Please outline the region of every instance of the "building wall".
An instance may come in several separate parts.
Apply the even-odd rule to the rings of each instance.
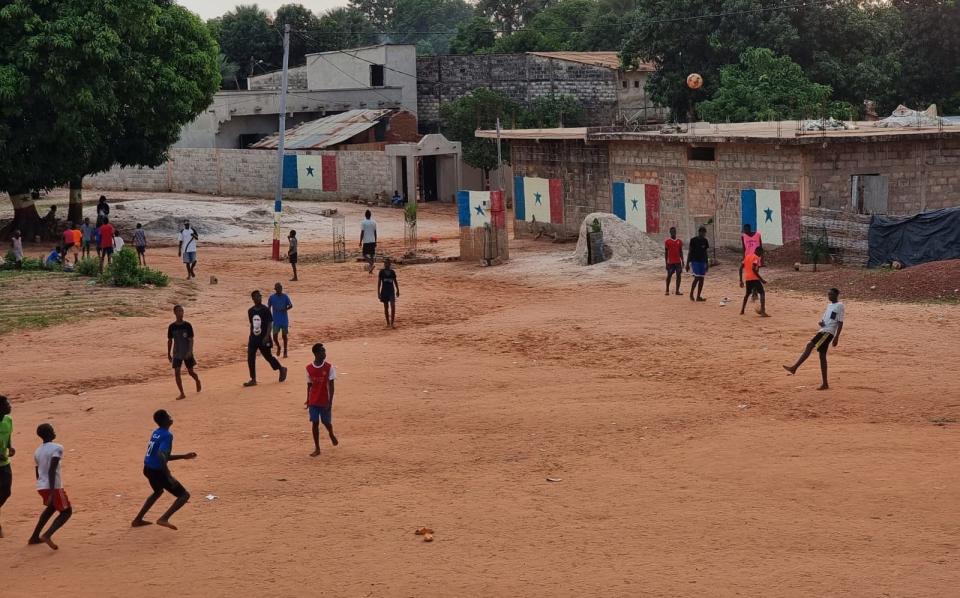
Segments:
[[[870,216],[812,207],[804,209],[802,213],[801,238],[812,238],[825,237],[832,253],[844,264],[864,266],[868,263],[869,245],[868,241]]]
[[[181,148],[171,150],[169,161],[155,169],[115,167],[108,172],[85,178],[84,183],[89,189],[192,193],[272,198],[275,194],[278,173],[277,154],[271,151]],[[395,187],[389,159],[383,152],[371,151],[325,152],[293,152],[296,153],[337,156],[338,192],[325,192],[314,190],[284,190],[284,197],[294,199],[331,201],[358,198],[373,198],[376,193],[389,194]]]
[[[563,185],[564,213],[562,225],[538,223],[535,231],[525,222],[515,222],[515,234],[520,237],[544,230],[562,237],[576,236],[583,219],[590,213],[599,211],[608,212],[612,211],[611,198],[612,192],[607,149],[607,144],[587,144],[581,141],[567,140],[549,142],[511,141],[512,166],[515,176],[536,177],[551,179],[561,179]]]
[[[399,100],[403,108],[416,115],[418,110],[417,95],[418,91],[416,74],[417,70],[416,48],[412,45],[382,45],[369,47],[306,55],[307,85],[308,90],[330,90],[366,88],[372,87],[370,68],[371,63],[384,66],[384,87],[398,87],[401,91]],[[375,94],[379,88],[372,88],[371,94]],[[366,107],[375,108],[374,104]]]
[[[620,118],[623,122],[637,122],[641,123],[654,122],[665,122],[669,116],[669,110],[655,105],[647,94],[646,89],[646,83],[652,73],[638,70],[619,72],[619,85],[617,89]]]
[[[247,78],[247,90],[276,90],[280,88],[282,81],[282,70],[272,72]],[[308,70],[306,66],[288,68],[288,89],[295,90],[304,90],[308,89]]]
[[[500,92],[521,104],[526,104],[537,98],[552,95],[572,95],[584,105],[588,125],[611,125],[616,117],[618,87],[617,70],[527,54],[491,54],[487,55],[446,55],[418,57],[416,63],[420,130],[436,131],[439,124],[440,106],[464,96],[481,87]]]
[[[803,146],[809,169],[810,183],[807,198],[808,205],[846,212],[854,211],[851,198],[851,176],[878,174],[888,176],[888,214],[905,215],[936,209],[960,205],[960,138],[947,139],[915,140],[907,139],[898,141],[847,143],[829,143],[825,149],[820,143]]]

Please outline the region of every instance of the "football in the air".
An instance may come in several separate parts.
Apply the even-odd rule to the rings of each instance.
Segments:
[[[697,73],[693,73],[688,76],[686,81],[689,88],[695,90],[700,89],[703,84],[703,79],[701,75]]]

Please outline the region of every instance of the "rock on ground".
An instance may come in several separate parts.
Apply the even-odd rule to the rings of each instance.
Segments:
[[[663,248],[661,244],[636,227],[625,222],[613,214],[597,212],[589,214],[581,224],[576,249],[570,259],[581,265],[588,265],[587,233],[594,219],[599,220],[604,236],[604,252],[610,262],[640,262],[663,257]]]

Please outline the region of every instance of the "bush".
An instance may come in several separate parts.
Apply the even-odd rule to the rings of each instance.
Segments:
[[[41,260],[24,256],[20,270],[27,271],[37,271],[42,270],[41,265]],[[15,256],[12,250],[9,250],[4,257],[4,261],[0,265],[0,270],[16,270],[15,260]]]
[[[136,287],[148,284],[163,287],[169,283],[169,278],[164,273],[146,268],[141,268],[135,251],[129,248],[125,248],[113,255],[111,263],[101,279],[104,283],[122,287]]]
[[[99,273],[99,259],[92,257],[87,257],[80,260],[75,268],[75,272],[83,276],[93,277],[97,277]]]

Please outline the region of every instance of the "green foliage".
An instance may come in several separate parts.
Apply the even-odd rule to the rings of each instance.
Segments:
[[[377,42],[377,36],[372,25],[357,8],[333,8],[321,16],[319,20],[317,38],[319,44],[318,51],[336,50],[373,44]]]
[[[15,256],[12,249],[5,254],[3,263],[0,263],[0,271],[7,271],[16,269],[15,265],[16,261]],[[38,259],[31,258],[24,256],[22,263],[21,270],[28,271],[34,271],[41,270],[41,261]]]
[[[806,259],[812,264],[816,265],[825,261],[829,257],[830,249],[825,230],[823,234],[815,236],[809,235],[804,237],[801,242],[802,248]]]
[[[473,16],[473,9],[463,0],[394,0],[393,12],[390,20],[391,42],[417,45],[417,54],[443,54],[448,53],[452,36],[448,33],[454,33],[460,23],[467,21]]]
[[[481,15],[492,19],[499,29],[507,35],[512,34],[517,29],[525,25],[539,12],[549,5],[550,0],[479,0],[476,6],[476,10]]]
[[[956,0],[893,0],[893,6],[902,13],[903,29],[901,58],[903,65],[902,74],[898,82],[899,99],[920,109],[931,103],[937,103],[943,114],[960,114],[960,33],[960,3]]]
[[[475,16],[470,19],[462,22],[457,27],[457,33],[450,45],[450,53],[455,54],[474,54],[482,50],[491,48],[495,42],[495,36],[494,27],[490,20],[481,16]]]
[[[113,255],[111,262],[100,282],[120,287],[136,287],[148,284],[162,287],[168,285],[169,279],[164,273],[139,266],[137,255],[133,249],[126,247]]]
[[[404,208],[404,219],[407,224],[416,224],[417,220],[417,204],[414,202],[409,202]]]
[[[463,158],[466,163],[487,173],[497,167],[497,157],[496,144],[494,140],[476,138],[473,133],[478,129],[493,129],[496,125],[496,120],[499,116],[504,129],[515,123],[520,115],[520,107],[514,102],[498,92],[485,88],[478,88],[471,93],[455,101],[441,105],[442,132],[449,139],[462,142]],[[509,161],[509,145],[502,141],[502,154],[504,162]]]
[[[527,108],[522,110],[518,123],[519,128],[537,128],[572,127],[584,125],[585,113],[582,105],[574,96],[564,95],[540,97],[530,102]]]
[[[99,275],[99,260],[94,257],[85,257],[79,261],[75,268],[75,272],[80,275],[90,277],[95,277]]]
[[[601,233],[602,231],[602,226],[600,222],[597,218],[594,218],[592,222],[591,223],[591,232],[594,233]]]
[[[786,57],[778,56],[765,47],[746,50],[741,56],[738,64],[722,67],[720,75],[720,86],[711,99],[700,103],[697,108],[700,118],[715,122],[743,122],[797,119],[825,113],[831,92],[830,87],[809,81],[800,66]]]
[[[390,26],[394,12],[395,0],[349,0],[348,4],[350,9],[354,10],[364,18],[374,29],[385,30]]]
[[[278,8],[273,23],[273,28],[277,31],[282,32],[286,24],[290,25],[292,31],[301,33],[306,35],[291,34],[290,38],[289,61],[290,66],[302,65],[306,63],[306,54],[319,51],[318,45],[314,40],[314,34],[319,28],[319,19],[307,8],[300,4],[287,4]],[[275,59],[278,66],[282,66],[282,45]]]
[[[269,13],[255,4],[250,5],[240,5],[217,19],[218,23],[214,26],[219,32],[218,40],[221,51],[233,62],[241,66],[245,77],[251,74],[252,62],[262,61],[273,68],[280,68],[278,57],[282,57],[282,39],[273,27],[273,22]]]
[[[491,49],[491,53],[501,54],[531,52],[534,51],[555,51],[560,49],[558,47],[550,45],[551,41],[546,38],[541,32],[529,29],[524,29],[498,38]]]

